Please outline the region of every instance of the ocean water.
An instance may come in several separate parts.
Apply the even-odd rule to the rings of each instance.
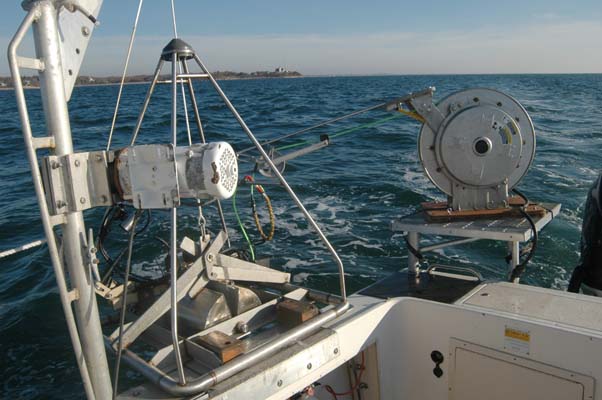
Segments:
[[[267,139],[428,86],[437,86],[436,99],[468,87],[490,87],[517,97],[531,115],[538,135],[535,161],[518,187],[533,200],[563,203],[562,213],[541,233],[538,250],[522,279],[524,283],[563,290],[578,259],[581,212],[588,187],[600,171],[602,144],[602,75],[480,75],[476,76],[423,76],[329,77],[235,81],[221,81],[221,85],[259,139]],[[348,291],[353,292],[405,266],[407,256],[401,235],[389,232],[389,220],[412,212],[420,202],[444,198],[421,171],[417,151],[418,123],[400,117],[387,123],[335,138],[331,146],[288,164],[284,174],[336,247],[346,267]],[[75,399],[83,396],[46,247],[40,247],[0,261],[0,399]],[[43,237],[13,93],[4,90],[0,94],[0,251]],[[275,241],[257,248],[259,256],[272,255],[272,265],[292,273],[294,281],[316,288],[337,291],[336,267],[283,189],[258,176],[273,200],[277,224]],[[78,152],[105,148],[117,90],[116,86],[76,88],[69,106],[75,146]],[[474,266],[488,279],[504,279],[506,247],[499,243],[485,241],[439,252],[429,259],[451,264]],[[196,87],[206,134],[209,141],[226,140],[239,149],[248,145],[244,134],[207,84]],[[148,232],[136,242],[133,271],[140,275],[162,273],[165,253],[153,236],[168,237],[167,214],[156,212]],[[155,94],[138,143],[169,142],[169,88],[161,86]],[[115,147],[124,146],[128,141],[148,86],[142,85],[126,86],[115,135]],[[321,133],[333,133],[388,116],[382,111],[375,111],[298,138],[315,142]],[[43,112],[38,90],[28,90],[27,96],[35,136],[44,136]],[[239,188],[237,202],[242,218],[252,237],[258,237],[251,221],[249,187]],[[180,235],[196,233],[195,207],[182,207]],[[226,201],[224,205],[235,248],[246,246],[232,214],[232,202]],[[116,229],[108,249],[115,255],[125,244],[125,235]],[[215,232],[219,224],[214,207],[204,209],[210,228]],[[88,227],[98,228],[102,210],[86,212]],[[137,375],[127,371],[121,381],[122,387],[139,382]],[[240,172],[251,172],[253,166],[241,163]],[[181,129],[180,144],[185,142],[185,132]],[[104,314],[111,311],[102,304]]]

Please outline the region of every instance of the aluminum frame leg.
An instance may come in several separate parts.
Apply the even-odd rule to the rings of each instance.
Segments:
[[[419,277],[420,273],[419,264],[419,260],[412,252],[408,252],[408,270],[409,274]],[[407,239],[408,237],[408,242],[416,251],[420,251],[420,247],[419,232],[408,232]]]

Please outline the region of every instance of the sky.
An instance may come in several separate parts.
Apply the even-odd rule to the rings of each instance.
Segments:
[[[376,0],[370,1],[348,0],[306,0],[302,1],[248,0],[175,0],[178,35],[193,46],[211,70],[253,71],[274,69],[281,66],[309,75],[428,74],[513,73],[602,73],[602,0],[506,0],[502,1],[476,0]],[[105,0],[99,17],[100,25],[94,32],[81,72],[89,75],[104,76],[121,74],[138,0]],[[152,74],[163,46],[173,37],[170,0],[145,0],[130,66],[130,74]],[[3,9],[0,15],[0,47],[5,48],[25,14],[20,5],[21,0],[3,0]],[[8,75],[6,56],[4,50],[0,54],[0,75]]]

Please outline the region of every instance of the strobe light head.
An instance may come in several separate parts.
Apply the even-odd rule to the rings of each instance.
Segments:
[[[180,205],[180,199],[190,198],[205,200],[230,198],[236,190],[238,179],[238,168],[236,155],[232,147],[226,141],[175,148],[171,145],[144,145],[127,147],[116,153],[114,171],[117,190],[121,198],[132,202],[136,208],[171,208]]]
[[[419,152],[421,163],[428,178],[443,192],[448,195],[448,206],[455,210],[470,210],[504,208],[509,206],[509,192],[526,174],[535,154],[535,131],[530,117],[527,112],[517,100],[496,90],[481,88],[476,88],[453,93],[435,105],[423,100],[413,102],[416,109],[426,120],[421,130],[419,140]]]

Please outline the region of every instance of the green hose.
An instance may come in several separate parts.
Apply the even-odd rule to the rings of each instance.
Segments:
[[[236,195],[238,188],[233,195],[232,198],[233,209],[239,226],[244,237],[247,242],[249,249],[252,261],[255,261],[255,257],[254,248],[252,243],[240,218],[236,204]]]

